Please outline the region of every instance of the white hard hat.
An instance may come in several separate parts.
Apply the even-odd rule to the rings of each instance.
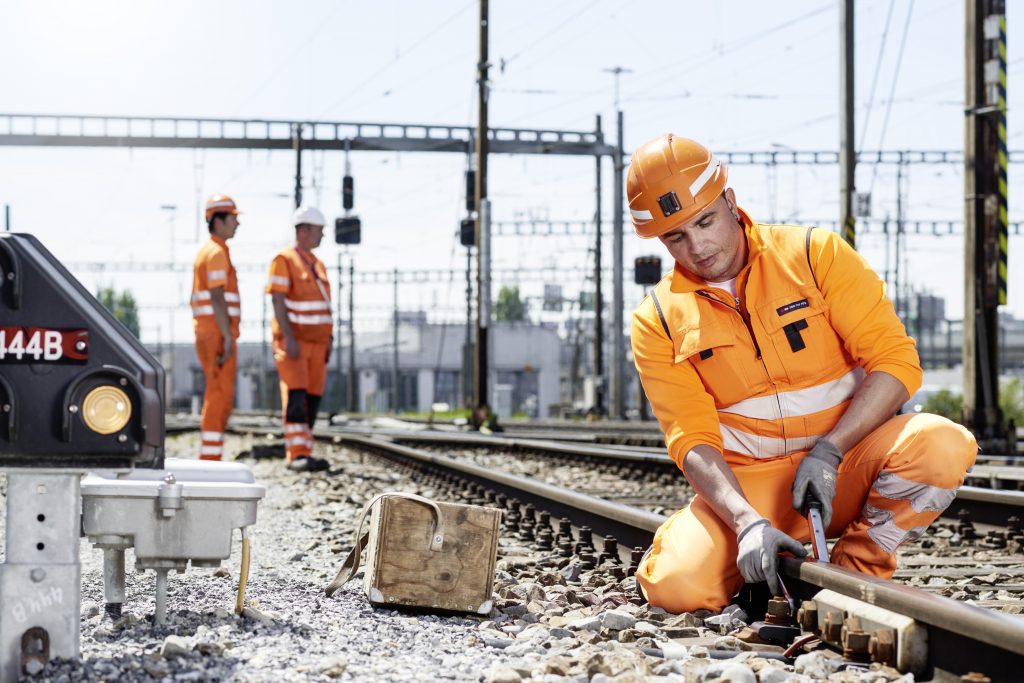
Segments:
[[[293,216],[293,226],[297,226],[301,224],[308,224],[322,226],[326,226],[326,220],[323,214],[317,208],[309,206],[304,206],[297,208]]]

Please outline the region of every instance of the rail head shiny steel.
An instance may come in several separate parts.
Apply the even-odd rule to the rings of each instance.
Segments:
[[[830,560],[826,541],[825,528],[823,523],[821,503],[815,500],[811,500],[807,506],[807,516],[811,539],[812,548],[816,561],[828,563]]]

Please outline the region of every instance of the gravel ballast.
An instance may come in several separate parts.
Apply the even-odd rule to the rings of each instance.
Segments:
[[[332,465],[328,473],[298,474],[287,471],[281,459],[245,459],[267,491],[251,534],[253,553],[245,612],[234,614],[241,548],[237,531],[231,558],[219,569],[192,569],[169,577],[167,624],[153,626],[155,575],[131,571],[135,559],[128,551],[125,614],[116,622],[103,614],[102,553],[82,539],[81,659],[52,662],[34,681],[488,681],[752,681],[874,681],[913,680],[885,667],[837,672],[837,657],[820,652],[803,655],[789,666],[742,640],[748,617],[733,605],[720,615],[704,612],[674,616],[641,603],[632,578],[610,562],[593,568],[576,553],[566,557],[555,550],[543,551],[521,533],[503,532],[495,585],[495,609],[485,617],[429,614],[371,608],[358,581],[350,581],[330,600],[323,593],[351,546],[356,518],[364,505],[377,493],[395,489],[453,502],[450,492],[430,478],[417,480],[370,455],[317,444]],[[198,449],[198,435],[185,435],[168,439],[169,457],[191,457]],[[232,436],[227,452],[275,450],[275,442]]]

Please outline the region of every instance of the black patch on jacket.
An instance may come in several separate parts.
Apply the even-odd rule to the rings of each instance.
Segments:
[[[709,348],[699,352],[699,357],[701,361],[706,360],[711,357],[712,357],[713,353],[713,349]]]
[[[809,302],[807,298],[787,304],[778,308],[777,313],[780,317],[794,311],[809,307]]]
[[[802,319],[784,326],[783,329],[793,352],[797,352],[807,347],[802,338],[800,331],[808,327],[806,320]]]

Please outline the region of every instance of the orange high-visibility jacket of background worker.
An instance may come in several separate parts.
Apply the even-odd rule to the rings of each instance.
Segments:
[[[817,441],[835,427],[867,372],[883,371],[897,379],[911,396],[920,386],[922,375],[914,341],[908,337],[884,291],[884,284],[861,256],[832,232],[795,226],[759,225],[740,212],[750,254],[735,283],[737,296],[699,280],[678,266],[659,283],[634,313],[631,337],[635,362],[648,398],[664,433],[668,452],[682,470],[685,456],[699,444],[720,450],[754,508],[787,534],[806,539],[806,526],[791,505],[790,491],[796,466]],[[848,453],[840,471],[832,532],[844,534],[833,557],[838,564],[889,576],[895,567],[895,547],[919,533],[951,500],[977,450],[968,432],[939,417],[923,415],[898,417],[883,424]],[[700,498],[663,525],[637,577],[652,603],[673,611],[723,607],[742,582],[735,564],[736,538]],[[945,454],[932,439],[949,444]]]
[[[284,412],[286,452],[289,462],[300,456],[309,456],[312,451],[312,425],[316,417],[315,413],[326,384],[327,355],[332,335],[331,303],[329,284],[324,264],[311,253],[293,246],[279,252],[271,263],[267,293],[283,293],[289,322],[300,348],[299,358],[288,358],[284,344],[284,338],[276,317],[272,323],[274,355],[281,383],[282,407]],[[289,397],[296,390],[304,390],[306,394],[302,400],[307,402],[302,411],[288,410]],[[303,421],[298,418],[299,411],[306,416]]]
[[[200,458],[218,460],[222,457],[224,432],[233,407],[237,361],[237,351],[224,365],[218,365],[216,359],[222,351],[223,339],[215,319],[210,289],[222,286],[233,338],[239,337],[240,301],[236,272],[231,262],[229,249],[225,240],[213,234],[209,240],[201,247],[195,259],[191,300],[197,353],[205,378],[205,392],[200,424],[202,435]]]

